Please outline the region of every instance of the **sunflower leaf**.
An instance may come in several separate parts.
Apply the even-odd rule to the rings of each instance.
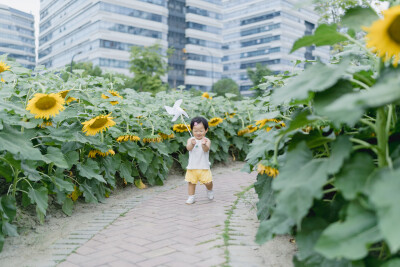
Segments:
[[[345,258],[355,260],[365,257],[368,253],[368,246],[382,239],[382,236],[377,225],[377,219],[374,213],[364,208],[357,202],[352,202],[348,207],[345,221],[339,221],[332,224],[324,230],[316,244],[315,249],[316,251],[329,259],[340,258]]]
[[[48,205],[48,191],[46,187],[41,187],[38,189],[29,188],[29,190],[28,195],[30,199],[32,204],[36,204],[36,212],[40,222],[43,223],[44,221],[44,216],[45,216]]]
[[[279,104],[286,103],[295,100],[306,100],[311,92],[321,92],[327,90],[337,83],[337,81],[345,76],[349,64],[349,60],[343,60],[340,64],[334,65],[328,65],[318,62],[307,68],[299,75],[289,80],[285,86],[274,90],[270,101],[277,105]]]
[[[121,178],[124,178],[128,183],[132,183],[134,182],[134,178],[131,176],[132,172],[131,166],[130,162],[125,162],[121,164],[119,170],[120,170],[120,174]]]
[[[331,45],[347,40],[347,38],[341,34],[337,32],[337,24],[326,25],[328,24],[321,24],[315,31],[314,35],[305,36],[297,40],[294,44],[290,52],[291,53],[303,47],[314,45],[318,47],[318,46],[322,46]],[[316,78],[317,76],[313,77]]]
[[[347,9],[345,15],[341,18],[341,23],[345,26],[356,31],[360,31],[362,26],[366,26],[367,27],[371,25],[374,21],[379,20],[379,16],[376,13],[371,7],[365,8],[359,6],[353,8]]]
[[[18,155],[21,159],[34,160],[43,160],[43,157],[39,149],[33,147],[32,143],[29,139],[29,137],[20,132],[19,132],[8,126],[4,123],[4,129],[0,133],[0,151],[8,151],[12,154]]]
[[[103,177],[98,173],[100,172],[99,167],[96,161],[92,160],[93,159],[88,159],[86,163],[83,164],[79,163],[77,164],[77,168],[79,172],[80,175],[89,179],[91,179],[93,178],[101,182],[106,183],[106,182]]]
[[[55,164],[57,166],[61,168],[67,169],[69,166],[67,161],[65,160],[64,155],[59,148],[55,147],[48,147],[47,150],[47,154],[43,156],[45,157]],[[49,163],[48,160],[47,163]]]
[[[371,201],[376,208],[378,219],[378,226],[384,238],[387,242],[390,248],[393,253],[399,250],[400,246],[400,229],[397,224],[400,220],[400,214],[399,210],[400,196],[397,191],[400,187],[400,169],[393,171],[382,171],[377,174],[377,177],[372,177],[369,179],[373,182],[368,183],[368,187],[367,190]]]

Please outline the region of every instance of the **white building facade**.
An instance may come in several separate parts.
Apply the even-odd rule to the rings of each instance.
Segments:
[[[210,91],[213,83],[221,79],[223,70],[222,63],[222,59],[223,55],[222,50],[222,31],[223,27],[222,18],[222,2],[219,0],[186,0],[186,28],[185,32],[186,40],[185,50],[186,54],[185,75],[185,84],[187,88],[195,88],[204,91]]]
[[[260,0],[228,0],[223,3],[224,9],[223,56],[223,77],[232,79],[237,82],[242,93],[244,93],[253,86],[247,75],[247,68],[255,68],[257,63],[267,66],[276,73],[287,71],[304,67],[302,64],[294,67],[296,60],[313,60],[318,57],[323,61],[329,60],[329,47],[318,48],[312,47],[302,48],[289,55],[289,53],[295,41],[303,36],[312,34],[316,27],[319,17],[311,8],[296,8],[296,0],[272,0],[268,1]]]
[[[38,63],[52,69],[62,68],[73,60],[78,61],[92,62],[102,68],[129,75],[129,69],[130,51],[132,46],[149,46],[158,42],[164,51],[168,48],[167,36],[168,28],[167,23],[168,13],[166,0],[133,0],[129,1],[109,0],[41,0],[39,47]]]
[[[34,16],[30,14],[0,4],[0,55],[4,54],[8,54],[8,57],[15,60],[25,67],[30,69],[34,69],[36,64],[35,53],[35,43]]]

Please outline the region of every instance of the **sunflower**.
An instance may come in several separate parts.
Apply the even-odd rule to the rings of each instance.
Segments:
[[[257,120],[256,122],[256,126],[257,124],[259,128],[261,128],[268,122],[274,122],[278,124],[281,124],[276,126],[275,127],[275,128],[280,129],[281,127],[285,127],[286,126],[285,123],[279,120],[275,119],[263,119],[261,120]],[[274,127],[268,127],[266,129],[267,133],[268,132]]]
[[[275,168],[268,166],[262,165],[264,164],[259,163],[257,168],[257,172],[260,174],[266,174],[271,177],[275,178],[279,173],[279,171]]]
[[[212,127],[216,126],[224,121],[222,120],[224,119],[217,117],[210,119],[209,122],[208,121],[210,127]]]
[[[238,135],[240,136],[244,136],[243,135],[248,133],[249,131],[250,130],[246,127],[238,131]]]
[[[121,135],[123,136],[119,136],[116,140],[118,142],[134,141],[140,141],[140,137],[139,137],[135,135]]]
[[[91,158],[96,158],[96,153],[97,155],[98,150],[93,150],[89,151],[88,157]]]
[[[110,148],[107,152],[103,152],[99,150],[91,150],[89,153],[88,157],[91,158],[96,158],[97,155],[104,157],[105,157],[109,155],[113,156],[114,154],[115,156],[115,151],[111,149]]]
[[[108,128],[114,126],[116,123],[112,120],[113,118],[108,116],[112,115],[110,114],[106,115],[100,115],[94,118],[89,120],[82,123],[84,125],[82,129],[82,132],[86,132],[86,135],[95,135],[98,133],[108,129]]]
[[[1,82],[5,82],[5,81],[2,77],[0,80]]]
[[[0,62],[0,73],[1,73],[10,69],[10,65],[9,67],[5,62],[1,61]]]
[[[173,131],[180,132],[185,132],[189,130],[187,129],[191,130],[191,129],[190,125],[186,125],[185,127],[185,124],[174,124],[173,127]]]
[[[205,91],[202,95],[202,97],[206,98],[211,100],[213,98],[206,92]]]
[[[26,110],[30,111],[33,114],[35,114],[35,118],[42,118],[49,119],[50,116],[54,116],[65,109],[64,105],[65,103],[64,99],[57,93],[44,94],[42,93],[36,93],[33,98],[29,100]]]
[[[53,126],[53,125],[52,121],[45,120],[39,125],[37,126],[43,129],[47,127],[48,126]]]
[[[74,186],[74,191],[71,193],[66,196],[71,199],[75,202],[82,193],[77,186]]]
[[[161,137],[164,141],[165,140],[169,139],[174,138],[174,133],[168,135],[163,133],[158,133]]]
[[[136,179],[134,182],[135,186],[140,189],[144,189],[148,187],[143,183],[141,179],[139,178],[140,179]]]
[[[366,39],[366,48],[372,48],[372,52],[377,53],[379,57],[383,57],[385,62],[389,61],[394,57],[392,64],[396,68],[400,59],[400,6],[396,6],[382,12],[384,18],[374,22],[370,27],[362,27],[367,32]]]
[[[312,130],[314,129],[310,126],[306,126],[308,127],[302,129],[303,132],[308,133]]]
[[[248,133],[251,133],[257,130],[259,128],[257,126],[249,125],[246,127],[249,129]]]
[[[123,97],[119,95],[120,94],[116,91],[112,90],[108,90],[108,94],[109,93],[113,96],[118,97],[122,99],[123,99]],[[118,104],[120,102],[116,101],[110,101],[111,104],[114,105]],[[108,99],[109,97],[103,94],[100,96],[104,99]]]
[[[63,99],[65,99],[65,98],[69,92],[71,90],[63,90],[65,91],[61,91],[60,94]],[[77,101],[77,99],[73,97],[69,97],[66,99],[66,103],[68,104],[74,101]]]
[[[162,137],[161,137],[158,135],[150,135],[146,136],[142,139],[144,143],[157,143],[162,141],[163,140]]]
[[[231,118],[235,117],[233,116],[237,114],[235,113],[229,113],[229,115],[226,111],[225,115],[226,115],[225,119],[229,116]]]

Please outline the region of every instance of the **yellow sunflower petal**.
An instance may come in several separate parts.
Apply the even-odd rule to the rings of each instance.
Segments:
[[[397,67],[399,59],[400,49],[400,6],[395,6],[383,12],[383,18],[376,21],[369,27],[362,27],[367,32],[366,39],[366,47],[371,48],[371,51],[378,54],[379,57],[382,57],[385,62],[389,61],[393,58],[392,62],[393,66]]]
[[[48,119],[52,116],[56,116],[59,112],[64,110],[66,108],[63,106],[65,102],[61,95],[56,93],[45,94],[41,93],[36,93],[33,98],[29,100],[26,110],[30,111],[33,114],[35,114],[35,118],[39,118]]]
[[[1,73],[10,69],[10,65],[9,67],[5,62],[1,61],[0,62],[0,73]]]
[[[210,121],[208,123],[210,127],[212,127],[216,126],[224,121],[223,120],[223,119],[219,117],[217,117],[210,119]]]
[[[111,113],[107,115],[100,115],[94,118],[89,120],[82,123],[84,125],[82,129],[82,132],[86,132],[86,135],[95,135],[100,132],[107,130],[110,127],[114,126],[116,124],[112,119],[114,118],[110,117]]]

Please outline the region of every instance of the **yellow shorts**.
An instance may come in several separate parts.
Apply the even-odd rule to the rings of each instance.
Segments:
[[[186,171],[185,181],[189,182],[193,184],[198,184],[196,183],[200,182],[200,184],[206,184],[212,182],[212,177],[211,170],[209,169],[190,169]]]

